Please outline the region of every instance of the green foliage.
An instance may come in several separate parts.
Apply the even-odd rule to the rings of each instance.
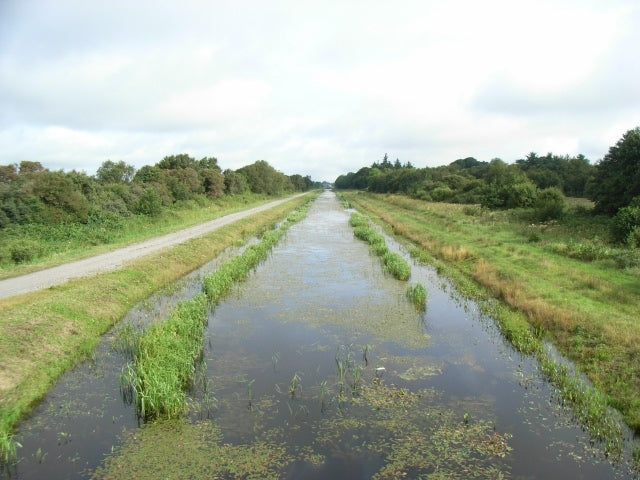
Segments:
[[[133,366],[129,366],[126,374],[127,380],[135,391],[135,399],[138,412],[144,418],[162,417],[175,418],[186,410],[186,389],[195,376],[195,361],[202,349],[203,327],[207,318],[207,302],[204,294],[200,294],[190,300],[180,303],[171,311],[168,320],[152,324],[139,338]]]
[[[427,296],[427,291],[424,285],[418,283],[408,287],[407,292],[407,296],[412,302],[415,306],[419,308],[424,310],[426,308]]]
[[[248,191],[249,187],[246,178],[242,173],[233,171],[228,169],[224,171],[224,180],[225,192],[230,195],[236,195],[241,194]]]
[[[396,278],[400,280],[406,280],[410,277],[411,268],[407,261],[399,254],[389,251],[383,236],[374,229],[370,227],[368,219],[362,215],[355,212],[351,214],[350,223],[354,228],[354,236],[369,243],[372,252],[377,256],[381,258],[385,271],[389,272]]]
[[[565,209],[565,200],[561,190],[555,187],[550,187],[539,191],[534,205],[534,216],[537,221],[544,221],[558,219],[563,216]]]
[[[601,162],[596,165],[596,171],[593,180],[590,184],[590,198],[595,201],[597,211],[612,215],[622,207],[628,206],[633,198],[640,195],[640,126],[626,132],[616,145],[611,147]]]
[[[636,206],[635,204],[640,202],[640,197],[635,197],[633,206],[621,207],[616,214],[611,220],[610,227],[610,233],[613,241],[617,243],[626,243],[635,247],[640,246],[638,235],[640,228],[640,205]]]
[[[289,177],[276,170],[264,160],[259,160],[252,164],[238,169],[238,172],[243,174],[251,191],[255,193],[271,195],[277,195],[286,192],[293,191],[294,187]]]
[[[110,160],[107,160],[99,167],[96,173],[96,177],[99,182],[104,184],[111,183],[129,183],[134,178],[135,168],[131,165],[127,165],[124,161],[114,162]]]
[[[386,252],[382,257],[385,270],[389,272],[396,278],[399,280],[406,280],[409,278],[411,271],[410,265],[408,263],[400,254],[393,252]]]
[[[160,197],[153,187],[147,187],[143,192],[138,199],[137,204],[135,209],[135,213],[151,216],[155,216],[159,215],[162,209],[162,202]]]

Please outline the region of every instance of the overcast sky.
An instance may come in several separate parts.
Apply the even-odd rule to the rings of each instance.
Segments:
[[[510,163],[528,153],[583,154],[595,164],[628,130],[640,125],[640,4],[639,0],[520,1],[516,0],[362,1],[228,1],[0,0],[0,164],[39,161],[48,169],[82,170],[92,175],[104,160],[124,161],[137,167],[155,164],[166,155],[186,153],[194,157],[216,156],[222,169],[235,169],[262,159],[284,173],[310,175],[315,180],[334,180],[337,176],[381,160],[385,154],[420,167],[443,165],[468,155],[487,162],[496,156]]]

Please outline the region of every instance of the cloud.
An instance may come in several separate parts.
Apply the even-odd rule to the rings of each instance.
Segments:
[[[49,168],[77,168],[92,172],[106,159],[123,160],[138,166],[155,163],[166,155],[185,152],[197,157],[215,155],[224,168],[237,168],[263,158],[285,173],[307,174],[326,180],[381,159],[384,154],[419,166],[444,164],[469,155],[486,161],[497,156],[511,162],[532,150],[585,155],[597,160],[628,129],[640,124],[639,65],[634,59],[640,8],[633,1],[525,1],[407,1],[401,5],[365,2],[199,2],[101,2],[39,0],[35,2],[0,2],[0,146],[6,163],[28,159],[40,161]]]

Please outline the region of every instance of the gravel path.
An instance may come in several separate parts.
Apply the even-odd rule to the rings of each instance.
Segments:
[[[121,266],[126,262],[184,242],[190,239],[218,229],[241,219],[274,207],[295,197],[290,197],[270,202],[247,210],[234,213],[176,232],[168,234],[92,257],[20,276],[7,279],[0,281],[0,298],[5,298],[65,283],[69,279],[87,276],[105,271],[114,270]]]

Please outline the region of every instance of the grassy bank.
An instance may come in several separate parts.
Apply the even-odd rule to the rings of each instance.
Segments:
[[[86,257],[182,229],[238,211],[262,204],[276,198],[249,193],[241,195],[226,195],[214,200],[201,196],[197,200],[183,201],[164,209],[158,216],[132,215],[127,217],[115,215],[108,221],[103,218],[99,221],[90,220],[86,223],[73,223],[46,225],[42,224],[14,225],[0,230],[0,279],[8,278]]]
[[[63,372],[91,354],[103,334],[134,305],[215,257],[227,247],[250,236],[263,232],[308,200],[309,195],[291,200],[271,209],[175,247],[130,263],[120,270],[68,282],[64,285],[16,297],[0,300],[0,424],[0,445],[7,445],[13,427],[38,401]]]
[[[378,195],[352,192],[344,194],[348,201],[365,211],[416,246],[415,255],[435,263],[452,277],[464,293],[476,298],[490,294],[505,306],[492,306],[505,335],[522,351],[539,355],[542,370],[570,397],[582,397],[573,402],[579,407],[585,397],[593,397],[580,415],[592,420],[604,414],[607,404],[619,409],[629,426],[640,431],[640,301],[640,270],[637,263],[637,251],[611,248],[596,238],[604,232],[594,226],[598,223],[581,208],[575,209],[565,223],[531,224],[521,213],[484,211],[472,206],[426,202],[393,195]],[[547,363],[542,348],[542,338],[548,338],[585,373],[597,388],[595,393],[575,385],[575,377],[561,368]]]

